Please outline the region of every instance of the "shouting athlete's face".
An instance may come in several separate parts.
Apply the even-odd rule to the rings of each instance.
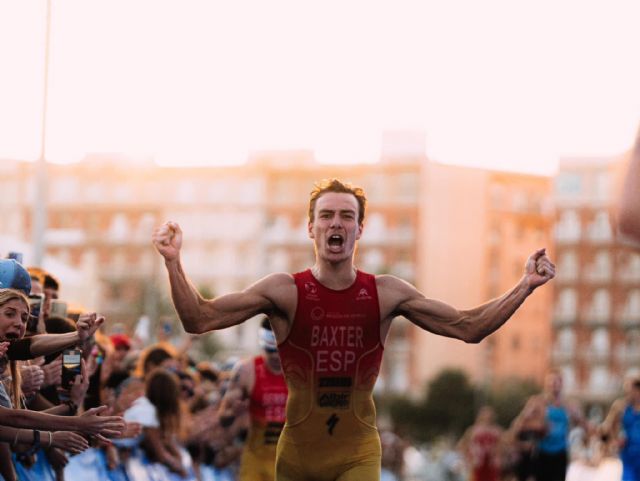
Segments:
[[[330,262],[338,262],[346,260],[352,257],[356,242],[360,238],[362,231],[362,226],[358,221],[358,204],[356,198],[352,194],[344,193],[327,192],[317,199],[314,212],[314,221],[309,223],[309,236],[313,239],[317,257]]]

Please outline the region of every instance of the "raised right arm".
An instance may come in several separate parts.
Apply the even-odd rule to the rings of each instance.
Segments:
[[[277,299],[283,287],[292,286],[293,281],[290,275],[282,273],[269,275],[242,291],[224,295],[210,300],[203,298],[187,277],[180,262],[180,250],[182,242],[182,232],[175,222],[167,222],[156,230],[153,235],[153,242],[157,250],[164,258],[170,281],[172,299],[176,310],[185,330],[189,333],[199,334],[213,330],[223,329],[243,322],[260,313],[271,314],[280,304]]]
[[[619,228],[622,234],[629,237],[640,243],[640,126],[631,153],[631,157],[623,188],[619,214]]]

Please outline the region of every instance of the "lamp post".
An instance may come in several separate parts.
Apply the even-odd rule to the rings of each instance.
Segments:
[[[46,136],[48,101],[48,87],[51,19],[51,0],[46,0],[46,16],[44,62],[43,102],[41,124],[41,141],[39,158],[36,163],[36,169],[35,180],[36,184],[33,211],[32,233],[33,255],[33,261],[35,266],[41,266],[44,258],[45,244],[44,237],[47,224],[47,173],[46,150]]]

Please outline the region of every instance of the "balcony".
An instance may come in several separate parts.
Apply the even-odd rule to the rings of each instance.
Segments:
[[[619,347],[616,351],[616,357],[619,363],[625,366],[635,366],[640,364],[640,347],[628,346],[623,346]]]
[[[594,266],[593,268],[589,269],[588,274],[585,276],[587,281],[592,284],[607,283],[611,280],[611,272],[610,268],[598,268],[598,266]]]
[[[552,351],[552,360],[554,365],[561,364],[573,363],[576,359],[576,352],[574,347],[555,346]]]
[[[610,317],[608,313],[590,311],[585,313],[583,317],[587,326],[594,328],[599,327],[605,327],[610,325],[611,321]]]
[[[625,329],[633,329],[640,328],[640,312],[636,313],[637,314],[623,313],[619,318],[619,322],[621,326]]]
[[[558,328],[575,324],[576,319],[577,317],[575,313],[571,312],[559,312],[554,315],[552,322],[553,326]]]
[[[612,354],[611,350],[607,349],[596,349],[590,345],[585,351],[581,353],[581,357],[588,363],[593,364],[604,364],[608,363],[611,358]]]

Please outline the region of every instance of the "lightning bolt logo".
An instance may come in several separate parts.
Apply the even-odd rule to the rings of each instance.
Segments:
[[[328,426],[328,431],[329,435],[333,435],[333,431],[340,419],[334,412],[328,419],[326,422],[327,428]]]

